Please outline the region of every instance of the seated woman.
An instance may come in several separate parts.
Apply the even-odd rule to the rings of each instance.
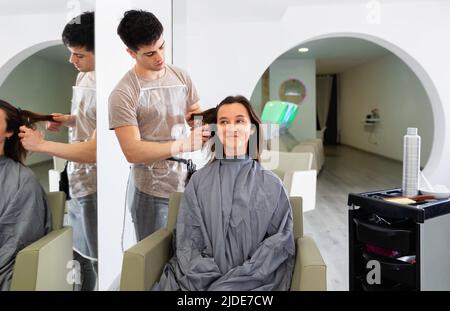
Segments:
[[[174,256],[165,267],[159,282],[153,286],[155,290],[289,290],[294,263],[295,249],[293,234],[292,212],[287,193],[280,179],[270,171],[263,169],[259,163],[258,137],[260,121],[247,99],[240,96],[226,98],[215,108],[206,111],[201,114],[204,121],[212,126],[217,123],[216,133],[215,158],[202,169],[194,173],[185,190],[177,219]]]
[[[48,208],[45,193],[31,170],[23,165],[27,153],[21,144],[19,136],[19,127],[25,124],[29,126],[38,121],[51,120],[52,116],[41,116],[25,110],[18,109],[0,99],[0,290],[9,290],[16,256],[19,251],[48,233],[51,229],[51,214]]]

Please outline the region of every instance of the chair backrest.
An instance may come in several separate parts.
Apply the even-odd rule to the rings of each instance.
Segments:
[[[177,217],[179,208],[181,203],[182,193],[180,192],[175,192],[170,194],[169,201],[168,219],[167,222],[167,230],[173,232],[176,226]]]
[[[292,209],[293,223],[294,237],[295,239],[303,237],[303,222],[302,197],[290,197],[289,199]],[[169,210],[168,215],[167,230],[173,232],[176,225],[177,216],[179,209],[181,201],[182,193],[178,192],[170,193],[169,204]]]
[[[303,237],[303,214],[302,201],[302,197],[290,197],[289,199],[291,206],[292,209],[293,225],[294,236],[295,240],[299,238]]]
[[[51,192],[47,194],[47,202],[52,214],[52,230],[57,230],[62,228],[63,226],[63,221],[65,208],[66,196],[64,192]]]
[[[312,166],[313,154],[308,152],[309,153],[298,152],[300,153],[284,152],[280,152],[268,150],[264,150],[261,154],[261,165],[267,169],[274,171],[278,175],[284,175],[285,172],[290,171],[297,171],[310,170]],[[274,163],[277,164],[274,168]],[[278,162],[276,160],[278,156]],[[279,177],[282,179],[284,177]]]

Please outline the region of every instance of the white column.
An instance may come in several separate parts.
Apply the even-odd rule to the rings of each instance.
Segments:
[[[125,11],[132,9],[141,9],[151,11],[159,18],[164,27],[168,55],[167,60],[171,60],[171,2],[162,0],[145,1],[100,0],[96,1],[96,63],[97,85],[97,134],[99,143],[97,147],[98,179],[98,239],[99,261],[99,290],[114,290],[118,288],[122,263],[122,251],[121,247],[126,189],[129,169],[129,165],[123,155],[113,130],[109,130],[108,117],[108,98],[112,90],[125,73],[134,65],[134,61],[126,52],[126,48],[117,34],[117,27]],[[124,245],[125,249],[133,244],[134,230],[128,216],[125,227]]]

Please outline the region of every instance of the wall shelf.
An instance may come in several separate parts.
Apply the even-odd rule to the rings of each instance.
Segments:
[[[373,126],[380,122],[380,119],[378,118],[369,118],[371,119],[366,118],[362,120],[363,124],[366,126]]]

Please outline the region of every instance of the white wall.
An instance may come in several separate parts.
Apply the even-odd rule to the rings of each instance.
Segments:
[[[4,81],[13,69],[24,60],[36,52],[44,48],[58,44],[61,44],[61,33],[66,21],[66,13],[56,14],[17,15],[11,16],[1,16],[0,21],[0,38],[9,44],[3,44],[0,50],[0,84]]]
[[[433,119],[430,101],[422,85],[410,68],[394,55],[387,55],[351,69],[341,74],[341,104],[340,109],[341,143],[398,160],[403,161],[403,136],[406,132],[406,127],[417,127],[422,140],[421,165],[425,165],[429,156],[433,139]],[[374,126],[365,126],[361,120],[374,108],[378,108],[382,121]]]
[[[125,11],[132,8],[138,8],[153,12],[160,20],[165,28],[166,50],[166,57],[167,63],[171,63],[171,49],[172,45],[171,30],[171,1],[158,0],[132,1],[97,1],[96,12],[96,57],[97,91],[97,134],[99,143],[97,147],[98,179],[98,232],[99,254],[99,290],[117,289],[122,263],[121,237],[123,225],[125,198],[129,167],[121,151],[114,132],[109,130],[108,117],[108,97],[114,87],[123,76],[134,64],[125,47],[116,33],[117,27]],[[127,217],[125,229],[124,248],[127,249],[133,242],[133,230],[132,225]]]
[[[226,95],[236,93],[250,96],[256,82],[268,66],[280,55],[294,46],[310,40],[329,37],[347,36],[369,40],[386,48],[404,60],[420,78],[431,101],[435,125],[433,147],[425,172],[434,183],[444,183],[450,187],[450,175],[443,173],[450,171],[450,134],[446,120],[450,118],[450,106],[442,103],[450,103],[450,71],[446,62],[450,48],[448,37],[450,2],[444,0],[392,1],[357,1],[349,0],[336,2],[331,0],[303,1],[286,0],[261,2],[256,0],[216,2],[201,0],[189,2],[174,0],[174,6],[184,9],[176,12],[174,18],[182,22],[174,24],[174,57],[180,65],[188,70],[197,86],[204,106],[209,107],[215,104]]]
[[[22,62],[12,71],[0,87],[0,98],[5,100],[16,106],[32,111],[44,114],[48,114],[53,112],[70,113],[70,108],[72,91],[72,87],[75,83],[77,72],[72,65],[54,61],[33,55]],[[57,133],[46,132],[46,138],[53,141],[66,142],[68,138],[66,127]],[[30,155],[26,161],[28,165],[52,159],[49,155],[36,153]]]
[[[280,100],[279,89],[282,83],[287,80],[293,78],[299,80],[305,85],[306,91],[306,96],[300,105],[296,116],[292,124],[289,129],[289,131],[298,141],[316,137],[316,76],[315,59],[309,59],[293,60],[289,59],[278,59],[270,67],[270,100]]]

